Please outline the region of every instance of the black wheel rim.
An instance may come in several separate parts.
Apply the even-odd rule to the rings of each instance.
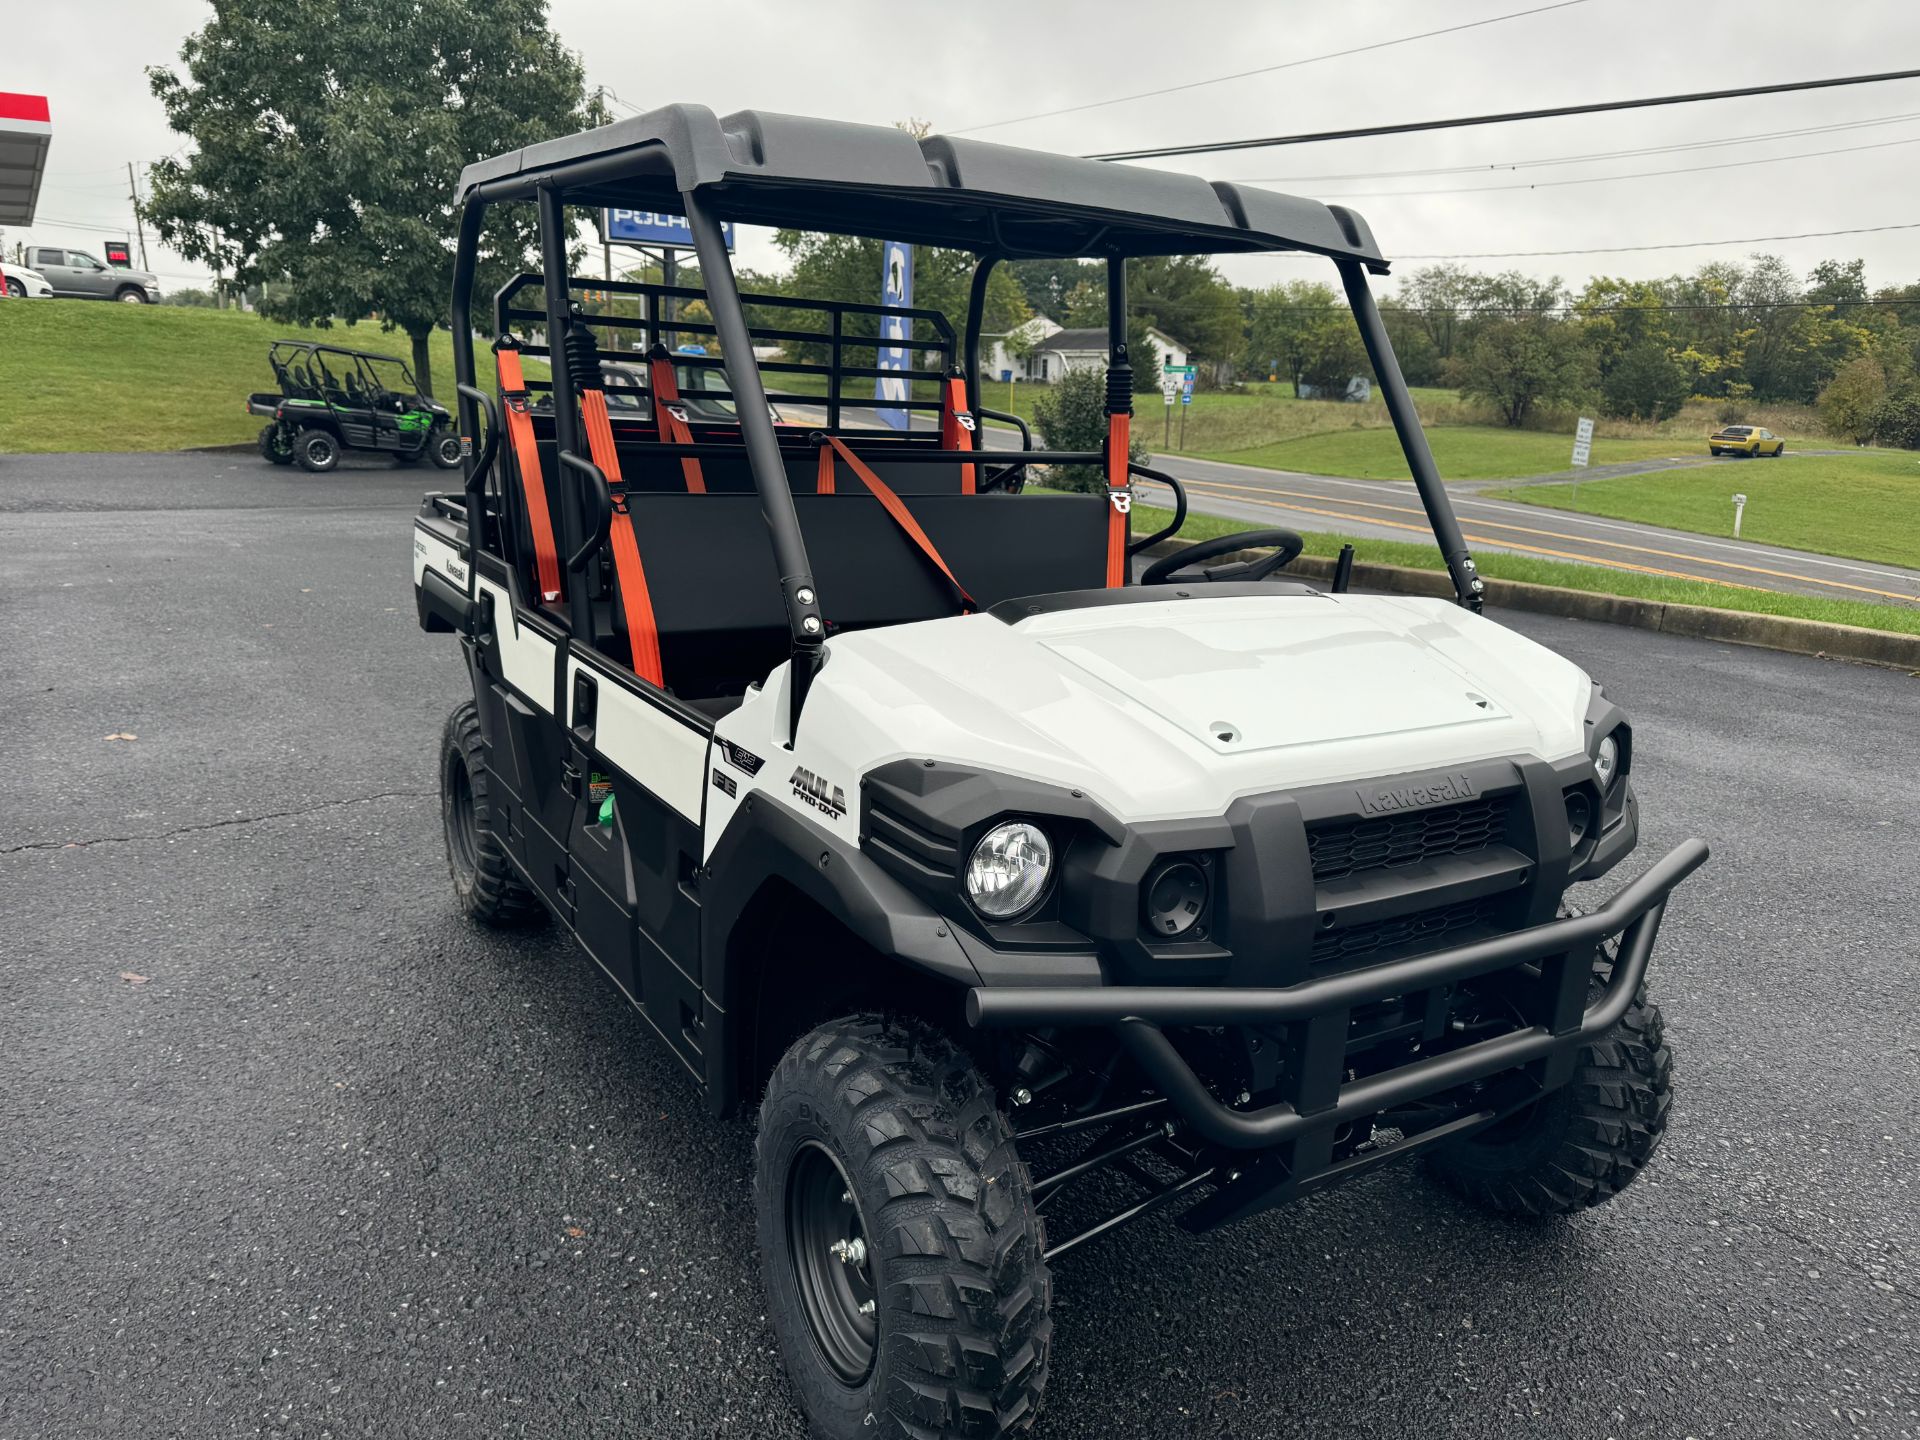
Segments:
[[[317,466],[330,464],[334,453],[332,442],[324,437],[317,437],[307,441],[306,452],[309,462]]]
[[[450,468],[461,461],[461,441],[456,437],[449,436],[441,439],[438,443],[439,456],[443,464]]]
[[[785,1201],[788,1246],[797,1289],[816,1347],[832,1373],[849,1388],[861,1384],[871,1373],[876,1352],[877,1326],[871,1257],[865,1256],[865,1234],[850,1182],[837,1158],[820,1141],[808,1140],[795,1153],[789,1167]]]
[[[458,754],[449,758],[444,789],[445,823],[449,852],[455,866],[463,878],[473,875],[477,868],[476,830],[477,820],[470,774],[464,761]]]

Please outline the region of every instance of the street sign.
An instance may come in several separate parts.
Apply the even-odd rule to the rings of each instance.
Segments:
[[[1594,426],[1592,418],[1582,417],[1578,423],[1572,455],[1572,466],[1577,467],[1586,467],[1589,463]]]
[[[693,248],[690,226],[686,216],[662,212],[644,212],[622,209],[603,209],[599,213],[601,243],[688,249]],[[735,245],[734,225],[723,221],[721,228],[726,248],[731,252]]]
[[[1190,365],[1175,365],[1168,363],[1162,366],[1162,388],[1164,403],[1169,408],[1174,405],[1176,396],[1184,392],[1190,395],[1193,382],[1194,367]]]
[[[1186,367],[1186,372],[1183,378],[1181,398],[1183,406],[1191,406],[1194,386],[1194,378],[1193,367]]]
[[[913,246],[906,242],[882,241],[883,264],[881,302],[883,306],[911,307],[913,288]],[[894,343],[879,347],[876,365],[880,370],[898,372],[910,369],[912,318],[906,315],[886,314],[880,320],[880,338]],[[897,403],[909,398],[909,380],[902,374],[885,374],[875,378],[875,399],[882,403],[876,411],[883,422],[896,430],[909,429],[909,412]]]

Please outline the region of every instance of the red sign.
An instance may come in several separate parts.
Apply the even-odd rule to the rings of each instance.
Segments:
[[[6,119],[50,124],[50,112],[46,97],[12,92],[0,92],[0,119]]]
[[[102,244],[106,261],[110,266],[121,268],[130,268],[131,264],[130,248],[128,242],[108,240]]]

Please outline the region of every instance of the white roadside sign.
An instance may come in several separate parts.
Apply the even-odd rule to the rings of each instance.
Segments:
[[[1592,418],[1582,417],[1578,423],[1572,454],[1572,465],[1576,467],[1586,467],[1589,463],[1594,426]]]

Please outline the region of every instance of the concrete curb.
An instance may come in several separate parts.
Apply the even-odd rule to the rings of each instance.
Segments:
[[[1643,600],[1486,577],[1486,602],[1492,606],[1621,625],[1657,632],[1825,658],[1841,659],[1920,673],[1920,636],[1796,618]],[[1352,579],[1355,589],[1451,599],[1453,591],[1444,572],[1355,562]],[[1328,557],[1300,556],[1284,574],[1317,581],[1331,580],[1335,562]],[[1190,543],[1173,539],[1153,548],[1153,555],[1171,554]]]

